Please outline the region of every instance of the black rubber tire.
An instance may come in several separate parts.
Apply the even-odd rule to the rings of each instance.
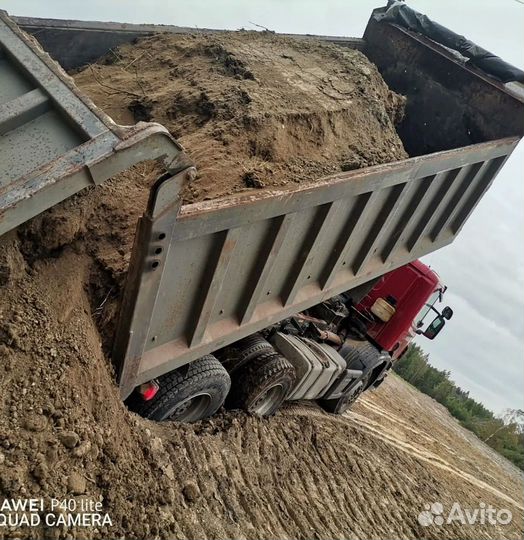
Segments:
[[[363,370],[371,369],[375,366],[381,353],[370,343],[368,341],[347,339],[339,352],[343,357],[346,362],[347,369]]]
[[[232,386],[226,402],[226,407],[232,409],[242,409],[250,413],[265,417],[273,415],[285,400],[294,384],[296,375],[293,365],[286,359],[274,351],[261,354],[237,370],[232,375]]]
[[[379,361],[381,354],[371,343],[363,340],[359,340],[347,339],[339,351],[346,362],[347,369],[367,371],[361,380],[359,386],[351,390],[340,397],[335,399],[326,399],[318,401],[319,405],[328,412],[335,414],[341,414],[350,409],[370,384],[372,371]]]
[[[259,355],[266,353],[275,352],[271,344],[258,333],[255,333],[243,339],[224,349],[223,354],[219,358],[224,366],[230,374],[241,368]]]
[[[319,400],[319,403],[323,409],[327,412],[338,415],[342,414],[351,408],[365,390],[367,386],[369,376],[366,376],[358,382],[359,386],[350,392],[345,393],[344,395],[337,399],[327,400]]]
[[[160,387],[153,399],[146,401],[135,395],[129,406],[133,411],[146,418],[157,421],[172,420],[184,422],[194,422],[213,415],[223,404],[231,386],[230,376],[218,360],[213,355],[207,355],[189,364],[184,374],[177,369],[157,378]]]

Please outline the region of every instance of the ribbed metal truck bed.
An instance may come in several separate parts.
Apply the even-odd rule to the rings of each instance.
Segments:
[[[378,67],[390,88],[407,96],[407,116],[398,130],[411,159],[334,175],[314,184],[284,191],[257,191],[181,207],[178,195],[185,182],[191,181],[194,170],[182,167],[158,181],[152,189],[150,201],[137,230],[113,356],[123,397],[128,396],[134,387],[345,290],[353,289],[376,277],[452,242],[522,136],[524,121],[522,100],[500,83],[458,61],[447,49],[392,24],[370,20],[363,40],[337,38],[339,44],[359,47]],[[178,28],[19,19],[26,29],[40,38],[56,59],[73,68],[94,52],[101,55],[100,42],[107,48],[158,30],[182,32],[191,30]],[[82,60],[71,55],[71,43],[83,43]],[[121,129],[104,122],[100,128],[113,136]],[[75,139],[76,150],[91,142]],[[91,106],[89,110],[103,119],[104,115]]]
[[[119,126],[79,94],[71,79],[27,36],[20,31],[4,12],[0,11],[0,235],[90,185],[98,184],[117,173],[144,159],[163,158],[167,170],[178,170],[180,166],[181,148],[163,127],[157,124],[146,124],[129,127]]]

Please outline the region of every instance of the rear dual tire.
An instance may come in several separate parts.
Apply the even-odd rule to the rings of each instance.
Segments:
[[[241,409],[253,414],[266,417],[274,414],[285,400],[294,385],[296,374],[292,364],[273,350],[268,352],[267,350],[232,373],[232,387],[226,402],[226,407],[232,409]]]
[[[149,401],[144,401],[142,397],[136,393],[131,397],[128,405],[131,410],[146,418],[157,421],[163,421],[167,420],[183,422],[194,422],[212,416],[223,404],[231,386],[231,381],[228,373],[217,359],[211,355],[207,355],[187,365],[187,369],[172,371],[158,378],[159,389],[155,396]]]

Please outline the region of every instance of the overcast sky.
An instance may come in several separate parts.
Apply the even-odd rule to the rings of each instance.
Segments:
[[[524,148],[521,144],[464,228],[455,243],[425,258],[441,276],[449,288],[446,301],[455,311],[454,317],[434,342],[419,338],[419,343],[430,355],[431,364],[442,369],[449,369],[459,385],[496,412],[508,407],[524,409]],[[40,17],[144,23],[158,23],[213,28],[253,28],[251,22],[282,32],[361,36],[372,8],[384,4],[379,0],[164,0],[47,0],[0,0],[0,5],[12,14]],[[410,5],[520,67],[524,67],[524,5],[516,0],[409,0]]]

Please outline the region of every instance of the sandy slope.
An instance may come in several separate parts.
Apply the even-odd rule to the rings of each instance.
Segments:
[[[108,351],[118,294],[124,280],[137,216],[142,212],[150,183],[156,178],[150,166],[142,164],[125,174],[70,199],[0,239],[0,499],[53,498],[100,501],[113,522],[110,526],[8,529],[0,525],[0,538],[214,538],[218,539],[331,538],[522,538],[523,475],[455,423],[443,408],[393,376],[376,392],[366,397],[346,418],[327,415],[314,405],[292,404],[270,419],[253,418],[240,413],[225,413],[196,425],[154,424],[130,414],[121,403],[102,341]],[[515,519],[505,527],[487,524],[422,527],[416,518],[425,505],[438,502],[447,510],[455,502],[472,509],[482,503],[511,510]],[[394,137],[392,118],[377,108],[372,122],[388,125]],[[267,94],[258,91],[251,78],[237,80],[235,72],[232,85],[246,80],[253,94],[251,103]],[[403,150],[388,138],[382,141],[387,149],[399,151],[380,162],[403,157]],[[218,195],[200,184],[201,191],[191,194],[190,201]],[[356,104],[361,96],[374,97],[356,85],[350,89]],[[284,58],[289,73],[302,47]],[[258,128],[245,148],[259,149]],[[263,160],[283,149],[264,145]],[[227,66],[239,66],[229,54],[220,56]],[[152,110],[165,111],[158,94]],[[216,103],[228,102],[227,86]],[[325,84],[348,78],[343,71]],[[229,150],[235,141],[223,140],[220,144]],[[353,156],[348,168],[363,164]],[[126,76],[126,64],[118,67],[120,76]],[[347,60],[361,65],[357,53]],[[364,71],[373,83],[377,73]],[[271,51],[275,39],[265,36]],[[116,69],[112,66],[100,66],[100,71]],[[236,57],[251,52],[243,47]],[[389,92],[382,82],[382,94]]]
[[[202,496],[191,504],[179,523],[178,536],[196,537],[275,538],[522,538],[523,478],[519,471],[459,425],[440,405],[417,391],[395,376],[391,376],[379,390],[369,394],[345,418],[329,416],[312,404],[294,404],[287,407],[271,420],[259,421],[242,417],[228,421],[223,417],[219,427],[205,429],[198,439],[186,438],[174,452],[183,454],[186,470],[196,481]],[[439,526],[422,527],[416,519],[426,504],[441,502],[446,517],[455,501],[464,509],[474,510],[483,504],[511,510],[513,522],[505,526],[485,524],[465,525],[456,522]],[[171,438],[163,432],[164,443]]]
[[[149,422],[129,413],[121,402],[105,357],[85,288],[93,269],[90,257],[67,250],[60,256],[35,264],[18,283],[3,288],[0,309],[0,400],[0,497],[20,499],[29,497],[100,500],[113,523],[102,527],[0,529],[0,538],[177,538],[200,539],[349,538],[372,539],[522,538],[523,486],[522,474],[457,424],[442,407],[393,375],[344,417],[329,416],[313,404],[292,404],[270,419],[257,419],[241,413],[222,413],[210,420],[191,425]],[[505,526],[478,523],[423,527],[416,519],[426,504],[441,503],[446,513],[455,502],[471,510],[483,504],[512,511],[513,521]]]

